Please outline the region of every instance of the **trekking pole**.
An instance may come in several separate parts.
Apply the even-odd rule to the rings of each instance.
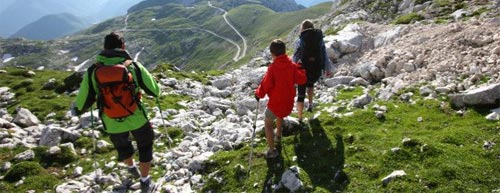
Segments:
[[[259,113],[259,101],[257,101],[256,109],[256,113],[255,118],[253,125],[253,130],[251,140],[251,148],[249,156],[249,160],[248,173],[247,175],[249,176],[250,175],[252,159],[253,151],[254,141],[256,129],[257,121]]]
[[[166,135],[169,146],[170,149],[172,146],[172,140],[169,135],[168,132],[164,119],[163,114],[163,112],[160,105],[159,97],[156,97],[156,102],[159,109],[162,122],[165,132],[165,136]]]
[[[93,109],[91,105],[90,109],[90,113],[91,117],[90,116],[91,126],[91,132],[93,140],[93,150],[92,155],[94,172],[95,176],[94,177],[94,181],[97,186],[99,183],[99,176],[98,171],[96,154],[97,150],[97,137],[95,133],[95,127],[94,122]]]

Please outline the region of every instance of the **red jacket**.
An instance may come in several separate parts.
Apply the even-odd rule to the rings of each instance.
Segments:
[[[284,54],[277,57],[269,67],[260,85],[256,90],[255,95],[260,98],[264,98],[266,94],[269,96],[268,108],[279,118],[284,118],[290,114],[294,105],[294,98],[296,94],[295,84],[305,84],[307,80],[304,70],[299,69],[299,66],[291,61],[286,54]]]

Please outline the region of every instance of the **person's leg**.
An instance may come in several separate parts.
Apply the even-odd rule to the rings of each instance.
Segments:
[[[139,153],[139,159],[140,163],[139,164],[142,181],[148,178],[150,169],[151,167],[151,161],[153,158],[153,147],[154,133],[150,123],[146,123],[145,125],[140,128],[136,130],[132,131],[132,133],[137,142],[137,146]]]
[[[307,90],[308,100],[309,104],[308,109],[309,112],[312,112],[313,101],[314,93],[314,86],[310,86],[312,87],[308,87]]]
[[[276,135],[277,141],[281,141],[282,133],[282,126],[283,118],[279,118],[279,116],[276,120]]]
[[[130,173],[134,178],[138,178],[139,176],[139,172],[138,172],[134,162],[133,157],[134,150],[131,142],[129,139],[129,132],[123,132],[125,133],[111,134],[110,135],[110,139],[118,153],[118,161],[121,161],[128,166],[128,170]]]
[[[123,161],[127,166],[131,167],[135,165],[134,161],[132,156],[128,158],[127,158],[124,160]]]
[[[274,150],[275,149],[274,140],[274,135],[273,131],[274,127],[274,119],[273,114],[268,108],[265,113],[265,133],[268,146],[270,150]]]
[[[298,91],[297,99],[297,103],[296,107],[297,109],[297,113],[299,121],[302,121],[303,117],[304,99],[305,99],[306,89],[306,85],[299,85],[297,89]]]
[[[140,162],[139,164],[141,176],[141,178],[148,178],[150,169],[151,167],[151,163],[150,161],[148,162]]]

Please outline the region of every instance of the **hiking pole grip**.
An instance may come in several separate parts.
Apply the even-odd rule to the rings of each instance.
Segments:
[[[256,113],[253,126],[253,130],[251,138],[251,148],[249,156],[248,171],[247,175],[249,176],[250,175],[251,167],[253,152],[254,141],[256,129],[257,122],[259,111],[259,107],[260,103],[261,102],[257,101],[256,109]]]
[[[160,111],[160,115],[162,122],[165,132],[165,134],[167,138],[168,143],[170,148],[172,147],[172,140],[169,135],[168,132],[165,122],[163,115],[163,112],[160,105],[159,97],[154,97],[156,98],[156,102],[159,110]]]

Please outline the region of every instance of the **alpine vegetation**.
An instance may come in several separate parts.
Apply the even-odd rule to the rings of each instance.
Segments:
[[[138,49],[142,43],[161,40],[166,37],[148,31],[143,33],[123,30],[127,45],[102,50],[102,41],[111,28],[121,31],[124,18],[116,18],[97,25],[74,38],[100,52],[84,51],[85,58],[94,58],[80,66],[83,71],[94,65],[96,74],[38,67],[50,65],[51,60],[66,61],[66,53],[52,50],[44,44],[18,39],[0,39],[0,154],[0,191],[5,192],[143,192],[196,192],[500,192],[500,31],[500,5],[497,1],[407,0],[403,1],[383,0],[348,0],[319,5],[328,7],[325,12],[311,18],[289,19],[293,24],[285,29],[270,29],[279,18],[270,19],[274,14],[259,8],[249,12],[269,15],[265,18],[244,16],[250,4],[230,6],[222,1],[211,1],[212,7],[205,1],[175,1],[182,4],[155,5],[160,1],[146,0],[154,6],[136,10],[128,16],[129,30],[139,23],[159,27],[185,23],[156,10],[177,7],[178,13],[186,13],[187,7],[204,5],[202,9],[191,8],[186,18],[211,17],[215,11],[220,17],[209,22],[218,23],[223,32],[216,33],[239,45],[241,49],[226,41],[230,54],[222,56],[224,61],[230,61],[243,50],[243,39],[225,23],[222,11],[213,7],[224,8],[230,24],[247,39],[249,51],[246,58],[220,69],[209,67],[204,71],[179,69],[180,65],[149,61],[148,56],[176,53],[165,40],[158,44],[163,50]],[[328,61],[325,71],[313,85],[312,103],[306,93],[300,117],[297,105],[296,87],[286,82],[291,74],[279,69],[294,69],[299,80],[307,62],[288,63],[300,46],[301,29],[305,19],[313,24],[316,31],[323,33],[324,54],[314,56]],[[128,148],[119,150],[113,129],[136,116],[140,118],[138,126],[152,127],[152,147],[151,158],[140,134],[120,138]],[[93,87],[96,95],[110,98],[101,100],[98,106],[79,97],[90,94]],[[36,55],[18,57],[26,51],[39,50],[41,64],[28,62]],[[213,38],[200,41],[209,53],[218,43]],[[268,45],[277,38],[286,47],[278,53]],[[157,25],[151,18],[171,18]],[[201,60],[179,64],[203,65]],[[282,14],[291,16],[312,8]],[[72,114],[74,100],[80,112]],[[136,167],[125,162],[129,158],[135,161]],[[125,87],[115,93],[112,87]],[[61,39],[50,43],[58,44],[67,40]],[[281,90],[278,95],[266,91]],[[176,36],[186,32],[171,32]],[[310,57],[300,56],[301,62]],[[124,76],[111,76],[115,72]]]

